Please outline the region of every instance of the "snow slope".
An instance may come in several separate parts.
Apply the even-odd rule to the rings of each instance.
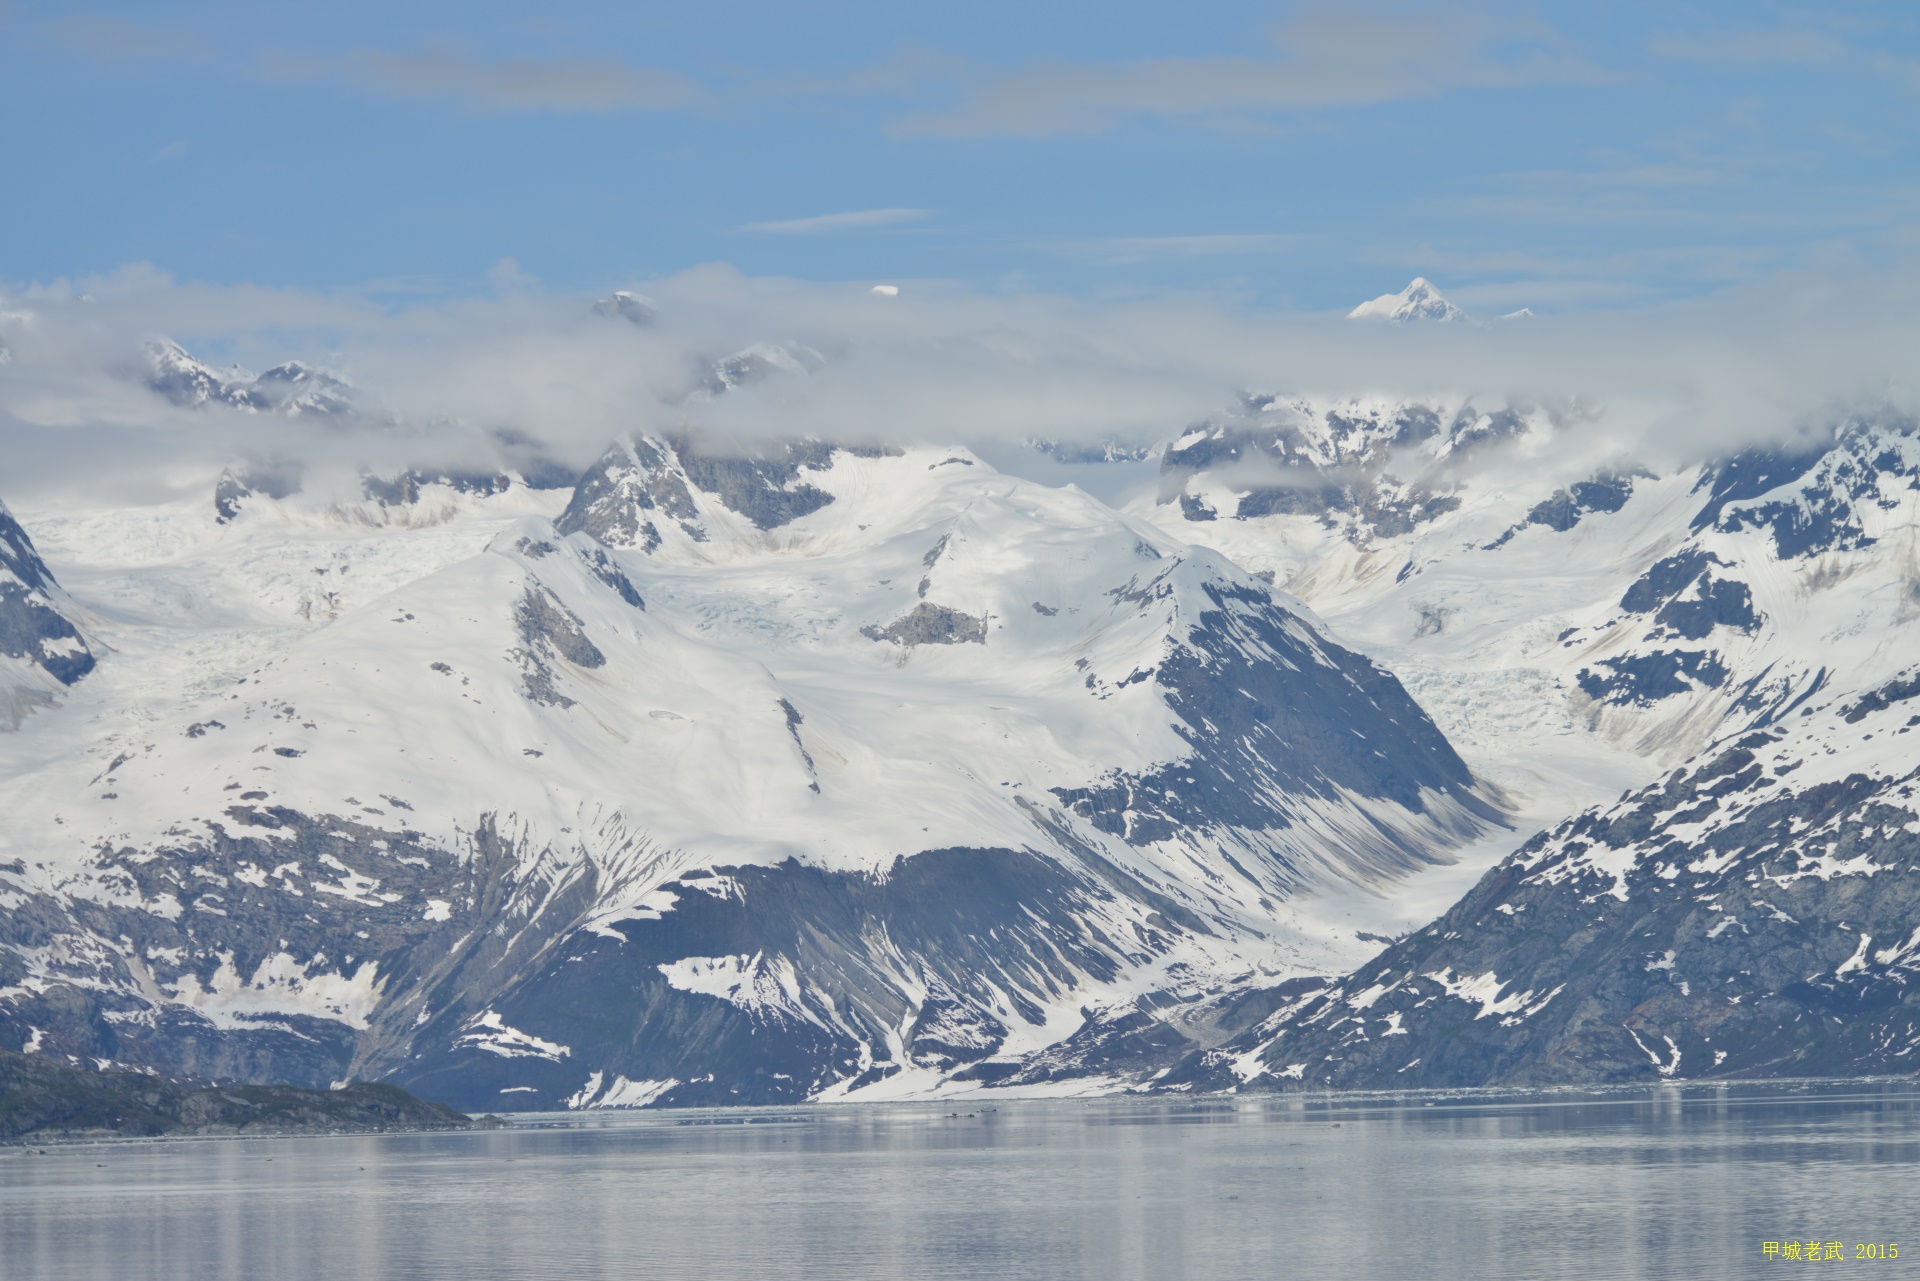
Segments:
[[[1219,554],[1180,543],[1087,497],[998,475],[964,450],[841,448],[802,442],[743,456],[655,437],[617,443],[568,498],[517,483],[477,491],[424,478],[398,500],[327,505],[296,492],[174,510],[40,513],[32,523],[112,650],[67,708],[0,741],[1,1036],[63,1052],[228,1076],[393,1077],[470,1106],[715,1102],[939,1088],[1017,1077],[1030,1055],[1076,1036],[1126,1037],[1144,1002],[1205,1007],[1257,980],[1352,966],[1402,917],[1384,891],[1493,829],[1497,813],[1454,751],[1398,685]],[[1184,1032],[1153,1032],[1163,1052],[1189,1045]]]
[[[1373,398],[1323,403],[1254,396],[1233,413],[1193,429],[1166,454],[1159,494],[1129,509],[1265,573],[1399,675],[1478,770],[1544,823],[1674,767],[1726,731],[1782,714],[1817,689],[1872,687],[1902,666],[1913,584],[1920,576],[1915,543],[1920,449],[1911,425],[1893,416],[1846,419],[1795,450],[1760,450],[1658,476],[1631,458],[1591,453],[1584,480],[1557,481],[1595,434],[1537,408],[1483,410],[1463,398],[1408,404]]]

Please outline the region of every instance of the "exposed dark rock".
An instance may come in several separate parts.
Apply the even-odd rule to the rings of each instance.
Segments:
[[[1575,680],[1589,698],[1608,703],[1648,706],[1659,700],[1700,688],[1720,688],[1730,673],[1716,652],[1703,650],[1654,650],[1622,658],[1602,660],[1580,671]]]
[[[1841,713],[1846,724],[1856,724],[1868,716],[1885,709],[1897,702],[1902,702],[1920,695],[1920,672],[1895,679],[1861,697]]]
[[[889,642],[906,647],[924,644],[953,644],[968,643],[985,644],[987,635],[987,618],[968,615],[947,607],[923,601],[907,614],[884,628],[872,625],[861,628],[861,634],[871,640]]]
[[[660,533],[646,513],[657,512],[677,522],[692,538],[705,539],[697,508],[685,482],[667,454],[648,441],[637,439],[613,446],[580,477],[568,507],[554,523],[560,535],[583,532],[609,547],[638,549],[650,553],[661,545]]]
[[[646,607],[644,600],[625,573],[613,560],[604,549],[596,547],[586,550],[583,555],[589,569],[601,582],[614,590],[628,604],[643,611]]]
[[[28,536],[4,505],[0,505],[0,653],[35,666],[69,687],[95,668],[96,660],[85,638],[55,604],[56,583]]]
[[[1062,801],[1097,827],[1139,845],[1168,839],[1180,832],[1232,826],[1261,831],[1292,827],[1291,798],[1371,797],[1425,813],[1428,795],[1449,795],[1467,811],[1490,820],[1496,813],[1475,794],[1472,773],[1397,680],[1362,656],[1306,633],[1264,590],[1209,583],[1204,590],[1211,603],[1182,643],[1174,645],[1151,677],[1162,689],[1193,755],[1142,776],[1115,776],[1094,786],[1054,789]],[[1410,867],[1419,857],[1383,829],[1379,850],[1368,852],[1388,866]],[[1165,586],[1159,579],[1140,590],[1142,603]]]
[[[1920,468],[1906,462],[1903,450],[1890,447],[1891,439],[1913,437],[1917,424],[1898,415],[1885,414],[1846,422],[1812,443],[1772,450],[1750,449],[1703,475],[1700,485],[1710,488],[1709,501],[1694,518],[1693,528],[1730,532],[1751,528],[1766,529],[1772,537],[1776,556],[1784,560],[1867,547],[1875,541],[1866,532],[1860,513],[1867,508],[1891,509],[1920,488]]]
[[[1916,774],[1852,775],[1795,787],[1800,758],[1820,746],[1777,729],[1749,734],[1655,784],[1540,834],[1499,865],[1443,917],[1324,991],[1290,1003],[1221,1049],[1193,1054],[1162,1083],[1183,1088],[1381,1089],[1912,1073],[1920,1039],[1920,841],[1914,821]],[[1905,709],[1879,709],[1887,731],[1898,732]],[[1248,1080],[1232,1068],[1252,1054],[1260,1069]]]
[[[631,919],[571,937],[514,987],[487,1004],[451,1006],[423,1027],[419,1043],[437,1047],[408,1061],[392,1078],[415,1090],[473,1107],[551,1107],[605,1097],[617,1081],[673,1083],[655,1098],[656,1107],[792,1102],[844,1080],[879,1079],[903,1066],[890,1058],[889,1037],[909,1025],[908,1053],[928,1063],[970,1061],[989,1052],[1000,1027],[1045,1021],[1039,1002],[1118,974],[1122,957],[1170,947],[1173,935],[1116,937],[1102,933],[1117,896],[1108,886],[1028,852],[951,848],[900,858],[883,878],[786,863],[776,867],[730,867],[683,878],[667,887],[678,901],[657,919]],[[890,979],[907,957],[929,993],[921,999]],[[495,1024],[556,1048],[542,1052],[511,1052],[532,1042],[485,1034]]]
[[[1655,612],[1655,622],[1666,634],[1690,640],[1701,640],[1719,625],[1750,634],[1757,629],[1760,621],[1753,608],[1750,589],[1745,583],[1715,578],[1711,567],[1727,563],[1711,553],[1691,547],[1660,560],[1630,586],[1620,601],[1622,609],[1638,614]]]
[[[443,485],[461,493],[488,496],[505,493],[513,484],[512,478],[504,473],[409,469],[392,478],[382,478],[370,474],[362,476],[362,489],[366,497],[385,506],[409,506],[419,501],[422,488],[432,485]]]
[[[1542,526],[1557,532],[1572,530],[1587,514],[1612,513],[1622,509],[1631,495],[1635,479],[1647,476],[1646,472],[1636,471],[1626,474],[1604,473],[1555,492],[1529,510],[1526,519],[1506,531],[1485,549],[1492,550],[1505,545],[1522,529],[1531,526]]]
[[[765,530],[775,529],[832,503],[834,496],[799,479],[800,470],[824,470],[830,466],[834,445],[816,441],[782,442],[736,456],[710,451],[708,446],[687,437],[678,437],[672,444],[690,482],[698,489],[716,496],[726,507],[747,517],[756,527]]]
[[[529,584],[515,610],[515,626],[526,648],[518,652],[523,667],[525,693],[533,701],[561,707],[572,707],[575,703],[557,688],[550,659],[556,656],[578,667],[592,670],[605,665],[605,654],[587,637],[582,621],[541,586]]]

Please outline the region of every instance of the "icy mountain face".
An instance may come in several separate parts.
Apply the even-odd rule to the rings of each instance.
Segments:
[[[1192,1057],[1166,1078],[1180,1088],[1403,1088],[1905,1073],[1920,1047],[1920,777],[1911,735],[1920,722],[1920,677],[1910,671],[1873,690],[1808,706],[1801,714],[1719,745],[1661,781],[1544,831],[1493,870],[1444,917],[1322,992],[1300,995],[1226,1048]]]
[[[1384,295],[1361,304],[1348,313],[1349,319],[1382,321],[1396,323],[1420,321],[1439,322],[1455,322],[1468,320],[1468,314],[1445,299],[1426,279],[1417,277],[1399,293]]]
[[[17,730],[23,717],[34,708],[51,706],[55,694],[83,678],[96,664],[87,640],[63,612],[66,599],[27,534],[4,505],[0,503],[0,730]]]
[[[329,508],[255,494],[261,517],[223,526],[199,509],[113,553],[117,516],[56,523],[65,553],[94,549],[83,580],[118,601],[118,658],[9,762],[0,791],[0,1043],[240,1079],[393,1078],[474,1107],[620,1106],[834,1097],[1122,1069],[1134,1049],[1168,1062],[1211,1035],[1196,1018],[1256,979],[1348,968],[1373,950],[1324,896],[1376,892],[1482,833],[1496,816],[1458,755],[1391,675],[1338,644],[1238,567],[1080,495],[1007,478],[960,450],[848,448],[804,440],[733,453],[686,439],[641,437],[612,447],[557,514],[535,490],[448,494],[456,515],[429,525],[375,524]]]
[[[343,417],[357,411],[354,388],[336,375],[292,361],[256,375],[237,366],[217,372],[172,342],[156,342],[149,345],[147,387],[183,408],[221,406],[245,412],[283,414],[289,416]]]
[[[1892,414],[1844,420],[1820,437],[1661,475],[1624,458],[1595,455],[1583,479],[1566,480],[1565,455],[1581,447],[1582,427],[1537,410],[1484,413],[1463,454],[1445,429],[1406,446],[1401,425],[1474,417],[1458,405],[1351,402],[1297,407],[1280,430],[1253,435],[1245,411],[1193,430],[1168,452],[1158,500],[1132,510],[1273,578],[1403,678],[1470,761],[1544,822],[1682,763],[1718,736],[1784,716],[1819,690],[1872,685],[1899,669],[1915,562],[1915,503],[1920,500],[1920,445],[1912,424]]]
[[[1820,435],[1664,476],[1630,465],[1599,467],[1583,482],[1526,482],[1527,436],[1514,442],[1522,461],[1463,474],[1456,509],[1393,539],[1319,513],[1182,523],[1163,503],[1169,523],[1261,564],[1401,672],[1471,759],[1550,823],[1439,920],[1323,990],[1272,991],[1273,1014],[1225,1048],[1192,1054],[1163,1080],[1172,1088],[1388,1088],[1903,1071],[1920,1038],[1920,1016],[1907,1001],[1909,943],[1920,928],[1920,893],[1910,883],[1920,823],[1911,745],[1920,682],[1909,665],[1920,562],[1920,436],[1911,420],[1885,413],[1843,420]],[[1580,772],[1629,788],[1612,804],[1582,806]],[[1222,485],[1195,469],[1172,497],[1219,494]],[[1542,424],[1531,457],[1569,438]]]

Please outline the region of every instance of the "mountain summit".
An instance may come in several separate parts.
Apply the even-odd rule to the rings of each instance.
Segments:
[[[1381,320],[1395,322],[1418,321],[1466,321],[1468,314],[1448,301],[1424,278],[1416,277],[1400,293],[1383,295],[1361,304],[1348,313],[1348,319]]]

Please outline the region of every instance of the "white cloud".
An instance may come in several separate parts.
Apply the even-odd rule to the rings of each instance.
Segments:
[[[732,435],[915,440],[1002,445],[1041,435],[1058,440],[1165,440],[1249,388],[1304,395],[1456,395],[1592,406],[1592,430],[1654,464],[1786,434],[1837,406],[1892,395],[1920,340],[1920,273],[1896,260],[1853,275],[1788,279],[1703,302],[1543,317],[1523,327],[1354,327],[1329,314],[1262,314],[1194,294],[1089,302],[1035,294],[987,295],[934,287],[906,289],[880,307],[866,288],[749,278],[719,266],[639,283],[660,309],[646,330],[593,315],[591,297],[512,289],[478,299],[380,297],[179,283],[147,267],[14,293],[0,310],[34,317],[4,333],[14,358],[0,387],[0,498],[76,490],[155,497],[199,494],[234,456],[263,451],[337,469],[499,465],[502,429],[525,434],[566,464],[583,465],[622,432],[688,428]],[[310,421],[174,408],[144,388],[141,343],[166,335],[220,365],[235,360],[258,369],[292,357],[338,369],[380,405],[376,420],[321,429]],[[713,400],[688,399],[706,363],[757,342],[802,343],[826,356],[818,371],[741,387]],[[1482,275],[1448,272],[1449,293],[1478,306],[1539,304],[1542,290],[1484,263]]]
[[[40,32],[61,46],[88,56],[108,60],[134,60],[156,58],[197,58],[205,55],[206,49],[201,37],[191,30],[150,25],[110,16],[81,14],[40,24]]]
[[[269,79],[282,81],[337,80],[386,96],[446,100],[473,111],[500,112],[607,113],[625,110],[667,110],[694,105],[707,95],[695,82],[673,71],[635,66],[609,58],[523,58],[493,61],[478,60],[449,47],[431,46],[415,53],[370,50],[332,61],[276,53],[262,59],[261,70]]]
[[[737,229],[746,232],[786,235],[820,235],[854,231],[873,230],[920,221],[929,216],[930,211],[916,208],[878,208],[873,209],[833,213],[788,220],[767,221],[748,224]]]
[[[1150,59],[1106,64],[1048,63],[988,81],[951,112],[918,116],[901,123],[901,133],[960,137],[1098,132],[1132,115],[1195,116],[1356,106],[1428,97],[1449,91],[1597,82],[1606,76],[1565,52],[1557,35],[1538,23],[1456,8],[1374,9],[1329,6],[1303,9],[1273,29],[1278,57],[1224,56]]]
[[[1649,49],[1659,56],[1692,62],[1754,65],[1785,64],[1824,66],[1838,62],[1849,52],[1845,43],[1831,34],[1812,30],[1783,28],[1771,30],[1750,29],[1710,32],[1662,34],[1649,41]]]
[[[1212,257],[1243,257],[1275,254],[1297,247],[1309,238],[1300,235],[1287,233],[1217,234],[1096,237],[1067,242],[1062,247],[1064,252],[1115,265]]]

